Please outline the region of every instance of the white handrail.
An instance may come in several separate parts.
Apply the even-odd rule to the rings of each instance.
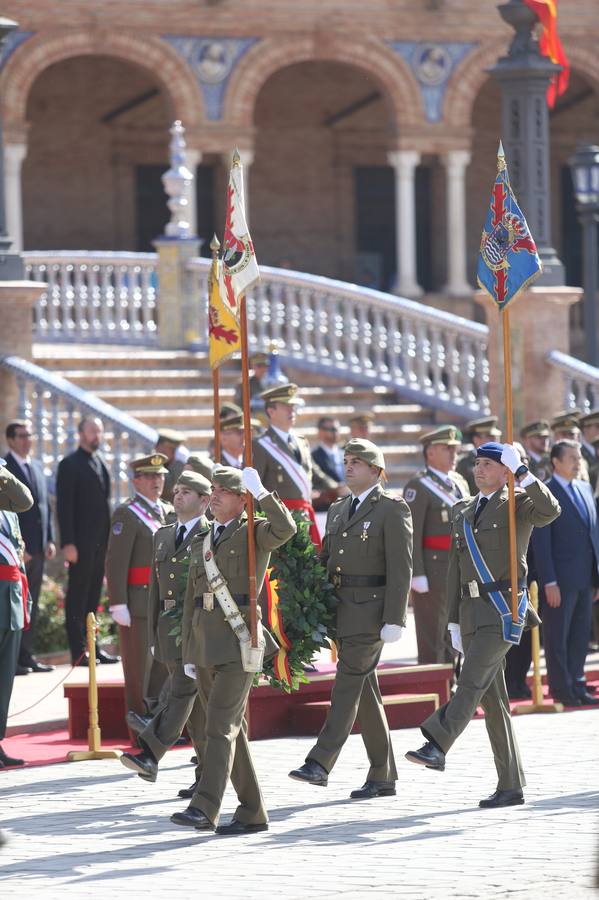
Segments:
[[[560,351],[549,351],[546,356],[547,362],[562,372],[563,378],[563,404],[566,409],[580,408],[583,413],[587,413],[599,406],[599,369]]]

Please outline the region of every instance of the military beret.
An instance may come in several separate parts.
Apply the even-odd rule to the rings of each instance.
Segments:
[[[177,480],[176,485],[181,485],[189,488],[201,495],[210,496],[211,492],[211,485],[210,480],[198,472],[191,470],[184,470]]]
[[[468,421],[464,427],[464,431],[471,437],[475,434],[488,434],[499,437],[502,434],[498,427],[498,418],[495,416],[488,416],[486,417],[480,418]]]
[[[212,471],[211,478],[212,484],[237,494],[242,494],[246,492],[242,482],[242,475],[241,470],[234,467],[217,465]]]
[[[361,424],[366,425],[374,421],[375,417],[372,412],[363,412],[359,413],[356,413],[348,419],[348,424],[357,423]]]
[[[158,434],[157,443],[169,443],[177,446],[181,444],[186,440],[186,436],[181,433],[171,429],[161,429]]]
[[[548,420],[540,420],[526,424],[520,429],[520,436],[523,438],[535,436],[539,436],[546,437],[550,435],[549,424]]]
[[[593,425],[599,425],[599,409],[595,409],[580,417],[578,421],[579,427],[584,428]]]
[[[189,455],[185,465],[195,472],[210,480],[215,463],[208,455],[195,452]]]
[[[168,460],[164,454],[156,452],[150,455],[130,461],[129,465],[132,471],[134,477],[143,474],[168,474],[168,469],[164,466]]]
[[[501,457],[504,449],[504,445],[498,442],[492,441],[481,445],[476,449],[476,458],[487,458],[499,463],[501,463]]]
[[[424,447],[435,445],[460,446],[462,437],[461,432],[453,426],[443,426],[421,436],[420,441]]]
[[[570,431],[576,434],[579,430],[578,424],[581,412],[578,408],[557,413],[553,418],[550,424],[551,429],[555,431]]]
[[[372,442],[368,440],[359,438],[351,438],[343,449],[344,455],[355,457],[364,461],[370,465],[377,467],[384,470],[385,468],[385,462],[383,452]]]
[[[260,396],[264,401],[266,405],[273,403],[281,403],[289,405],[295,405],[304,406],[304,400],[297,396],[298,387],[295,383],[277,384],[262,392]]]
[[[265,353],[257,352],[259,353],[252,354],[249,359],[249,363],[251,367],[262,366],[269,366],[269,356]]]

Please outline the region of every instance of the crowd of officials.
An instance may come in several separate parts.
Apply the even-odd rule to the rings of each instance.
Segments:
[[[398,534],[398,548],[408,544],[403,524],[409,520],[408,592],[414,609],[419,663],[455,663],[463,642],[451,628],[451,599],[448,582],[453,519],[472,496],[473,533],[492,551],[500,549],[496,510],[498,489],[486,495],[474,472],[483,468],[480,459],[490,460],[503,471],[513,458],[504,454],[497,418],[490,416],[467,423],[463,434],[454,426],[438,427],[421,438],[425,466],[404,486],[402,507],[387,513],[383,456],[372,442],[373,414],[357,414],[349,420],[350,438],[341,440],[341,425],[334,415],[319,418],[317,443],[313,448],[294,428],[300,399],[296,385],[284,383],[264,389],[265,361],[253,359],[252,410],[263,417],[252,422],[254,469],[243,469],[243,413],[234,403],[221,410],[221,459],[186,451],[184,435],[164,429],[152,454],[131,461],[132,496],[112,512],[110,474],[102,456],[103,424],[97,417],[81,418],[78,448],[59,462],[56,480],[57,540],[54,535],[53,515],[41,461],[31,455],[33,436],[27,422],[15,421],[6,428],[7,456],[2,474],[23,486],[32,502],[9,503],[0,515],[0,555],[11,541],[28,582],[29,604],[0,624],[0,672],[5,687],[0,692],[0,741],[4,736],[12,676],[51,670],[34,656],[36,614],[45,563],[55,557],[57,542],[68,570],[65,603],[65,625],[73,665],[88,666],[85,626],[87,613],[97,611],[105,577],[109,610],[119,630],[129,724],[143,752],[122,761],[148,781],[155,780],[159,760],[188,724],[198,759],[195,783],[179,793],[192,801],[178,823],[213,828],[229,773],[241,801],[231,832],[262,829],[267,819],[246,741],[243,713],[252,679],[237,663],[233,632],[216,630],[208,643],[204,631],[217,620],[208,615],[221,600],[208,575],[210,553],[227,568],[228,582],[239,585],[229,597],[238,613],[248,604],[244,578],[243,495],[252,493],[267,516],[257,530],[261,581],[270,551],[287,541],[295,529],[289,510],[307,515],[315,545],[321,547],[313,510],[340,509],[348,534],[359,504],[373,503],[368,521],[363,518],[353,559],[361,560],[361,573],[347,575],[339,564],[329,572],[340,596],[344,585],[351,590],[352,621],[357,616],[356,588],[373,588],[391,578],[368,570],[377,561],[365,551],[379,538],[378,512]],[[583,415],[574,410],[524,426],[514,460],[548,488],[542,498],[532,490],[527,579],[539,583],[549,690],[554,698],[570,706],[599,703],[583,674],[592,633],[593,610],[599,610],[599,535],[596,499],[599,470],[599,410]],[[334,701],[328,723],[310,757],[291,777],[323,785],[364,700],[344,680],[344,667],[374,672],[384,640],[397,640],[406,611],[387,616],[390,589],[374,618],[381,621],[381,637],[368,645],[337,633],[340,656]],[[370,797],[394,792],[395,770],[379,693],[372,683],[373,754],[385,759],[360,790]],[[507,651],[505,677],[510,698],[529,697],[530,633]],[[436,769],[450,744],[438,722],[424,730],[428,743],[409,760]],[[165,630],[162,615],[184,600],[185,585],[198,580],[185,611],[182,647]],[[339,529],[329,512],[323,555],[330,562]],[[120,660],[97,647],[96,660],[106,665]],[[520,479],[523,495],[529,494],[528,474]],[[0,766],[20,764],[0,753]],[[16,582],[5,583],[14,605]],[[228,541],[227,557],[216,549]],[[212,682],[203,680],[203,671],[212,671]],[[222,734],[229,748],[223,761]],[[473,448],[460,455],[463,442]]]

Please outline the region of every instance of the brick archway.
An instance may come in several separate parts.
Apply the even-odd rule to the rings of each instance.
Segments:
[[[172,48],[158,38],[148,37],[141,39],[129,34],[106,33],[95,29],[93,30],[68,32],[59,36],[41,34],[24,42],[10,58],[0,78],[0,93],[7,141],[23,138],[27,130],[26,115],[27,101],[31,87],[41,73],[55,63],[77,56],[98,55],[115,57],[149,70],[164,90],[165,97],[171,108],[172,119],[180,119],[187,128],[197,127],[204,121],[204,105],[201,93],[192,72]]]
[[[493,41],[485,44],[465,57],[461,64],[456,67],[449,82],[444,103],[444,115],[454,129],[458,132],[468,133],[472,125],[472,116],[474,104],[482,86],[490,76],[486,70],[502,55],[506,52],[509,45],[508,41]]]
[[[392,130],[396,133],[403,129],[409,129],[425,125],[419,88],[407,64],[380,41],[341,36],[318,35],[286,40],[263,40],[248,53],[234,73],[227,91],[224,118],[228,125],[250,130],[253,125],[254,111],[258,94],[269,78],[279,70],[298,63],[317,61],[342,63],[364,71],[372,77],[381,89],[393,113],[394,119]]]

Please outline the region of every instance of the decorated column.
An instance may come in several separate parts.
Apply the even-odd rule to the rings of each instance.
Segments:
[[[441,158],[446,169],[447,201],[447,282],[444,291],[451,296],[464,296],[471,295],[472,289],[467,280],[465,172],[471,158],[470,152],[466,150],[450,150]]]
[[[395,171],[396,250],[397,262],[397,279],[394,292],[399,295],[414,298],[420,297],[423,291],[417,280],[416,251],[416,215],[415,192],[415,172],[421,158],[420,152],[410,150],[398,150],[388,153],[388,161]]]

